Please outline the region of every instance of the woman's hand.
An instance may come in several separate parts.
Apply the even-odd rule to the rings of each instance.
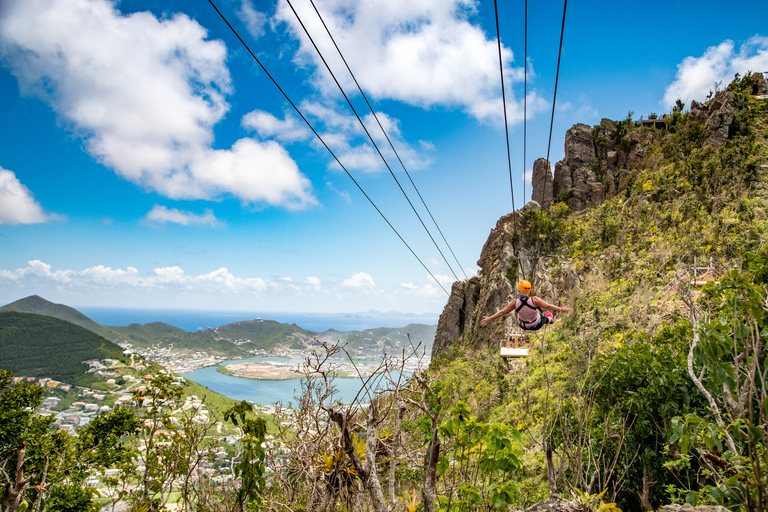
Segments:
[[[480,323],[481,323],[481,326],[485,326],[491,319],[490,317],[486,316],[487,317],[483,317],[483,318]]]

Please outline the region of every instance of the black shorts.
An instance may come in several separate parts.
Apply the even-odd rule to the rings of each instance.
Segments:
[[[541,314],[536,324],[531,325],[527,327],[519,323],[520,327],[524,330],[534,331],[538,330],[545,325],[551,323],[548,316]]]

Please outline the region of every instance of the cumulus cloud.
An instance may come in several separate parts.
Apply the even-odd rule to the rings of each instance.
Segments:
[[[450,292],[451,287],[455,280],[450,276],[439,274],[434,274],[434,280],[431,276],[427,276],[430,283],[420,286],[410,282],[400,284],[399,289],[399,294],[404,294],[426,299],[434,299],[446,297],[446,292]]]
[[[39,203],[35,201],[29,189],[19,181],[14,172],[0,167],[0,224],[26,224],[43,223],[59,217],[46,214],[43,210]]]
[[[376,285],[372,277],[368,274],[364,272],[356,272],[349,278],[342,280],[342,286],[347,288],[366,289],[374,289]]]
[[[181,211],[175,208],[170,209],[164,206],[159,205],[155,205],[151,211],[147,214],[146,219],[152,223],[165,224],[169,223],[178,224],[185,226],[195,225],[215,227],[219,224],[212,210],[207,208],[203,214],[197,214],[185,211]]]
[[[310,139],[313,135],[303,122],[298,120],[294,115],[286,114],[282,121],[270,113],[258,110],[254,110],[243,117],[241,121],[242,126],[256,131],[263,138],[273,138],[286,142],[291,142]]]
[[[80,271],[72,270],[52,270],[52,266],[39,260],[29,261],[27,267],[12,270],[0,270],[0,282],[5,281],[9,284],[28,285],[54,283],[60,288],[82,290],[97,288],[117,288],[124,287],[146,289],[162,289],[171,288],[181,290],[217,293],[258,292],[267,290],[268,282],[260,278],[246,278],[236,277],[223,267],[208,273],[196,275],[188,275],[178,266],[157,268],[147,275],[141,275],[136,268],[116,269],[102,265],[93,266]]]
[[[421,107],[444,106],[461,108],[478,119],[502,121],[503,115],[499,85],[499,67],[496,40],[488,38],[480,26],[469,21],[469,16],[475,13],[475,0],[368,0],[353,2],[346,0],[316,1],[319,10],[365,92],[375,99],[390,99]],[[301,42],[296,58],[298,65],[311,65],[317,68],[314,79],[317,86],[328,93],[336,94],[336,88],[288,5],[279,1],[276,16],[277,20],[287,23],[290,31]],[[345,68],[308,0],[294,1],[294,6],[332,68],[339,71]],[[523,80],[523,66],[511,67],[514,57],[510,48],[502,47],[506,83],[510,85],[508,114],[512,123],[522,121],[522,103],[514,100],[511,88],[512,84]],[[545,108],[546,103],[534,93],[529,96],[529,113]],[[352,90],[355,86],[348,74],[338,72],[338,77],[345,89]]]
[[[431,284],[420,286],[410,282],[406,283],[401,283],[399,292],[403,295],[409,295],[424,299],[434,299],[444,297],[445,293],[438,286]]]
[[[0,55],[17,78],[23,93],[37,95],[46,100],[76,134],[84,138],[88,153],[126,179],[174,199],[213,199],[230,193],[246,202],[301,208],[316,202],[309,182],[282,146],[273,141],[262,142],[248,138],[237,141],[230,149],[212,150],[213,128],[230,108],[225,96],[232,92],[224,43],[208,40],[206,30],[183,13],[157,20],[149,11],[123,15],[109,0],[7,0],[0,8]]]
[[[157,290],[164,290],[176,293],[211,293],[225,295],[252,293],[258,295],[263,292],[278,295],[310,293],[313,297],[337,297],[358,294],[369,294],[376,291],[376,285],[372,277],[364,272],[358,272],[339,283],[330,283],[323,290],[321,279],[310,275],[302,282],[295,282],[292,277],[282,277],[272,280],[255,277],[240,277],[233,274],[225,267],[195,275],[188,274],[179,266],[158,267],[147,273],[141,273],[136,267],[114,268],[103,265],[98,265],[81,270],[53,270],[51,265],[39,260],[32,260],[24,267],[13,270],[0,269],[0,285],[34,289],[54,286],[57,290],[72,291],[131,289],[150,293]]]
[[[662,104],[667,107],[671,107],[678,98],[687,102],[693,99],[703,100],[710,91],[714,91],[716,83],[721,83],[724,88],[733,78],[736,73],[743,75],[749,71],[761,72],[768,70],[768,37],[756,35],[747,41],[736,51],[733,41],[727,40],[716,46],[709,47],[700,57],[688,56],[679,64],[675,81],[666,88]]]
[[[74,302],[126,307],[129,303],[137,307],[167,307],[169,300],[181,307],[185,300],[189,300],[187,307],[199,307],[199,299],[210,301],[215,297],[215,304],[232,308],[255,307],[273,311],[281,307],[302,307],[307,311],[322,309],[329,311],[357,311],[389,304],[394,308],[422,308],[428,303],[433,311],[440,311],[448,296],[430,278],[421,283],[404,283],[388,288],[380,288],[369,274],[360,271],[345,279],[323,279],[311,275],[299,279],[288,276],[269,279],[253,276],[237,276],[224,267],[207,272],[189,274],[178,265],[166,266],[143,271],[131,266],[116,268],[102,264],[80,270],[68,269],[55,269],[49,264],[39,260],[31,260],[25,266],[14,270],[0,268],[0,293],[9,301],[14,297],[33,294],[49,297],[65,297]],[[440,280],[447,284],[451,278],[439,276]],[[119,304],[113,304],[116,292],[120,298]]]

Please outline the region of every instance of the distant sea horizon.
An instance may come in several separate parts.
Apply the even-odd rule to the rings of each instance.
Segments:
[[[353,313],[311,313],[222,311],[159,309],[111,308],[103,307],[77,307],[76,309],[101,325],[114,326],[125,326],[133,323],[144,324],[155,322],[162,322],[189,332],[193,332],[241,321],[253,320],[258,318],[289,324],[295,324],[304,329],[316,332],[323,332],[329,329],[344,331],[358,331],[381,327],[401,327],[413,323],[437,325],[439,314],[413,314],[398,312],[383,313],[376,311]]]

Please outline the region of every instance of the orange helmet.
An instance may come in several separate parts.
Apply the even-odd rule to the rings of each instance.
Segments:
[[[518,291],[523,294],[527,295],[531,293],[531,289],[532,287],[530,282],[526,280],[523,280],[518,283]]]

